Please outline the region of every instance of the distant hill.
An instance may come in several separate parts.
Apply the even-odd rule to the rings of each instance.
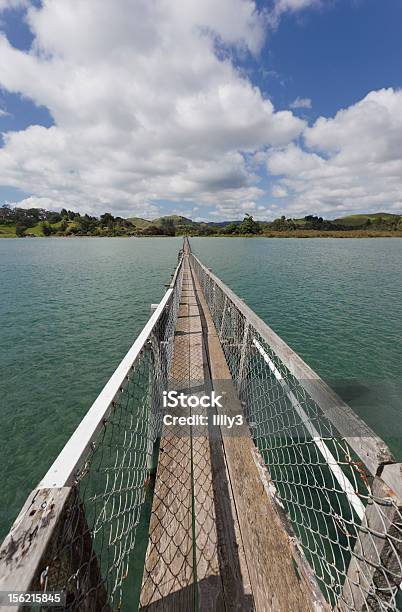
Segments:
[[[239,225],[243,222],[240,220],[229,220],[231,221],[212,222],[207,222],[207,225],[211,227],[224,227],[230,224]]]
[[[128,218],[127,220],[138,228],[142,229],[152,224],[152,221],[137,217],[131,217],[133,218]]]
[[[161,226],[164,220],[172,221],[177,230],[188,229],[192,229],[196,230],[206,226],[212,228],[221,228],[231,224],[240,225],[242,221],[239,219],[228,221],[212,221],[200,222],[178,215],[169,215],[150,220],[139,217],[131,217],[127,220],[138,228],[142,229],[151,225]],[[353,215],[347,215],[330,220],[332,223],[346,227],[359,227],[365,224],[369,218],[372,223],[384,221],[388,223],[393,220],[398,221],[402,219],[402,215],[398,215],[390,213],[378,212],[380,213],[365,213]],[[298,227],[302,228],[307,224],[304,218],[294,219],[292,220]],[[259,221],[260,225],[265,226],[269,225],[270,221]]]
[[[371,223],[377,223],[382,221],[386,222],[399,221],[402,217],[401,215],[382,212],[377,213],[367,214],[359,214],[349,215],[335,219],[332,222],[337,225],[341,225],[351,227],[361,226],[365,224],[369,219]]]
[[[198,227],[200,224],[192,220],[183,216],[175,215],[167,215],[169,216],[164,216],[156,219],[152,221],[152,225],[160,226],[164,221],[168,221],[172,222],[176,228],[181,227]]]
[[[136,217],[127,219],[139,229],[143,229],[152,225],[158,227],[162,225],[165,220],[173,222],[177,233],[201,231],[210,228],[210,230],[224,228],[229,225],[234,225],[239,226],[243,220],[238,220],[197,222],[183,216],[177,215],[167,215],[152,220],[148,220]],[[328,221],[327,225],[337,226],[340,228],[359,228],[364,227],[368,220],[374,225],[383,223],[384,225],[394,222],[398,223],[402,219],[401,215],[389,213],[379,212],[377,213],[368,213],[348,215],[332,220]],[[309,225],[305,218],[293,218],[292,223],[298,228],[303,229]],[[259,224],[265,229],[269,229],[273,222],[259,221]]]
[[[175,228],[190,227],[197,228],[200,224],[190,219],[183,216],[175,215],[167,215],[155,219],[149,220],[137,217],[128,218],[127,220],[138,228],[142,229],[150,226],[151,225],[159,227],[166,221],[172,222]]]

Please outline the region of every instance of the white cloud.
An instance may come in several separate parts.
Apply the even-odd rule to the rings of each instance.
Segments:
[[[159,0],[152,2],[144,0],[46,0],[41,8],[29,8],[27,18],[34,35],[33,47],[29,53],[12,48],[4,36],[0,38],[0,85],[9,91],[19,93],[48,108],[55,123],[53,127],[32,126],[23,131],[6,133],[4,146],[0,151],[0,171],[3,184],[20,188],[36,197],[94,213],[110,209],[125,214],[136,213],[155,200],[190,200],[206,204],[232,207],[260,196],[255,177],[244,158],[244,153],[254,153],[269,146],[283,147],[302,132],[305,123],[288,111],[275,112],[272,103],[244,78],[229,59],[218,57],[216,50],[224,45],[257,53],[264,40],[265,18],[250,0]]]
[[[270,22],[273,27],[278,26],[279,21],[283,14],[288,13],[293,13],[304,10],[310,8],[316,8],[322,6],[324,0],[274,0],[274,4],[272,9],[269,15]]]
[[[321,5],[321,0],[275,0],[275,10],[279,12],[292,11],[296,11],[301,10],[306,8],[315,7]]]
[[[272,196],[276,198],[283,198],[288,196],[288,192],[286,188],[284,186],[280,185],[274,185],[271,190]]]
[[[316,154],[309,153],[305,152],[295,144],[293,143],[284,148],[271,153],[268,157],[268,168],[272,174],[276,175],[299,176],[308,171],[320,168],[324,161]]]
[[[14,9],[16,8],[25,7],[29,5],[29,0],[0,0],[0,12],[9,9]]]
[[[278,184],[289,191],[289,213],[328,213],[332,215],[349,211],[389,211],[402,212],[402,91],[390,88],[371,92],[362,100],[346,109],[340,111],[332,118],[319,118],[312,127],[306,129],[304,133],[305,151],[293,144],[272,152],[268,156],[268,168],[271,173],[282,177]]]
[[[234,50],[257,54],[265,40],[266,16],[258,12],[253,0],[154,0],[46,0],[40,8],[28,8],[27,18],[35,38],[29,53],[13,48],[4,36],[0,36],[0,88],[23,95],[48,108],[55,123],[53,127],[33,126],[21,131],[4,133],[4,145],[0,150],[0,173],[2,185],[19,188],[30,195],[21,206],[65,207],[97,214],[109,210],[122,214],[152,217],[163,213],[157,200],[193,203],[214,211],[216,218],[239,218],[244,211],[270,215],[276,204],[261,204],[264,194],[256,174],[264,166],[275,178],[269,196],[280,199],[280,214],[326,213],[332,215],[349,210],[402,210],[402,92],[391,89],[370,92],[364,99],[329,118],[320,117],[311,127],[288,111],[276,112],[270,100],[237,70],[231,59]],[[321,4],[306,0],[278,0],[275,5],[276,16]],[[307,108],[310,99],[296,98],[292,107]],[[0,0],[0,9],[17,4],[17,0]],[[303,148],[296,143],[303,133]]]
[[[292,109],[300,109],[298,108],[307,109],[311,109],[312,107],[312,102],[310,98],[302,98],[298,96],[289,106]]]

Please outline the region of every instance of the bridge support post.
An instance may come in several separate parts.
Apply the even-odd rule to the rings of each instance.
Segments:
[[[107,601],[107,593],[82,505],[75,487],[63,487],[52,489],[37,489],[32,492],[0,549],[0,591],[15,591],[17,585],[20,592],[39,591],[66,591],[67,604],[84,612],[99,609],[110,611]],[[11,612],[16,610],[15,606],[1,608]]]
[[[402,548],[401,543],[402,521],[402,501],[381,477],[376,476],[373,481],[372,492],[357,538],[348,570],[342,593],[337,609],[343,612],[353,609],[358,612],[379,611],[385,609],[394,609],[395,598],[402,580]]]

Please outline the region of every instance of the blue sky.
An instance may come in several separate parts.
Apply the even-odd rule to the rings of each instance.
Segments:
[[[261,62],[255,67],[275,71],[279,78],[269,77],[265,83],[258,75],[255,82],[269,94],[278,108],[287,108],[288,104],[298,96],[312,98],[313,108],[308,114],[310,121],[320,116],[333,116],[339,110],[357,102],[372,90],[390,87],[398,88],[402,86],[402,3],[398,0],[362,0],[356,3],[349,0],[341,0],[332,3],[332,7],[304,12],[302,18],[291,14],[284,16],[277,31],[267,41],[261,54]]]
[[[185,11],[179,0],[161,0],[152,7],[140,0],[121,0],[118,9],[112,0],[48,1],[0,0],[0,27],[3,33],[0,49],[0,201],[57,209],[63,206],[94,214],[106,212],[151,217],[172,212],[202,219],[240,218],[247,211],[263,219],[312,213],[332,217],[353,212],[387,210],[402,213],[402,6],[401,0],[278,0],[253,2],[249,0],[222,0],[218,8],[211,0],[188,1]]]

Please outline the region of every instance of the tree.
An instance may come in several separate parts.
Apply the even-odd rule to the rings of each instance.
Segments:
[[[50,236],[52,233],[52,229],[47,222],[42,222],[42,231],[45,237],[46,236]]]
[[[27,228],[26,226],[20,223],[17,223],[16,226],[16,236],[21,237],[23,237]]]
[[[110,213],[104,213],[100,218],[102,226],[105,226],[110,228],[113,227],[113,226],[115,219]]]
[[[78,231],[76,232],[82,235],[90,234],[96,229],[97,223],[97,219],[86,214],[87,215],[81,216],[76,216],[73,221],[76,223]]]
[[[12,223],[14,219],[14,212],[10,207],[8,203],[4,203],[0,209],[0,221],[3,223]]]
[[[172,219],[168,217],[165,217],[161,219],[161,228],[163,232],[163,235],[170,236],[175,236],[176,232],[176,230],[173,219]]]
[[[207,225],[203,225],[199,228],[198,233],[198,235],[201,236],[209,236],[214,234],[215,232],[213,228]]]
[[[283,217],[275,219],[270,225],[270,228],[275,231],[283,231],[287,229],[286,218],[282,216]]]
[[[47,221],[52,224],[60,222],[62,219],[62,215],[56,212],[49,212],[47,216]]]
[[[241,234],[256,234],[261,233],[262,229],[259,223],[254,220],[252,216],[247,213],[246,214],[242,222],[240,225],[238,229]]]
[[[148,225],[150,226],[144,228],[142,231],[142,235],[148,235],[152,236],[163,235],[163,232],[162,228],[155,225]]]
[[[223,233],[228,234],[234,234],[238,232],[239,225],[235,223],[229,223],[228,225],[223,228]]]

